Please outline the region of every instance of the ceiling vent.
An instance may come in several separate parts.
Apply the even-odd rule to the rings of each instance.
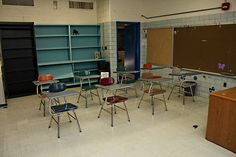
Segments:
[[[69,8],[80,9],[93,9],[93,2],[87,2],[73,1],[69,1]]]

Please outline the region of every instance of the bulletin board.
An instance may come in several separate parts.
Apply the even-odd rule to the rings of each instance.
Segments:
[[[174,40],[173,65],[180,67],[200,70],[212,72],[234,74],[236,74],[236,24],[228,24],[230,25],[200,26],[196,27],[174,28]]]
[[[153,64],[164,65],[172,66],[173,64],[173,29],[171,28],[157,28],[153,29],[148,29],[147,32],[147,63]]]

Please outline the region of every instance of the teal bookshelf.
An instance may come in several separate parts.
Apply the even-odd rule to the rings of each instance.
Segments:
[[[95,59],[95,51],[101,51],[101,44],[100,25],[35,25],[36,50],[37,52],[38,70],[39,74],[44,74],[48,73],[52,74],[55,78],[62,82],[66,83],[68,86],[73,85],[79,85],[80,83],[77,77],[79,72],[86,70],[93,74],[98,74],[98,62],[105,60],[103,59]],[[91,81],[94,82],[98,82],[98,78]]]

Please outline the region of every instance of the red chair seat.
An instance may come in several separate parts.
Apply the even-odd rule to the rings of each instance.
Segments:
[[[128,98],[120,96],[109,96],[111,97],[107,97],[107,102],[110,102],[108,103],[113,104],[123,102],[128,100]],[[105,101],[105,98],[102,99]]]
[[[153,79],[160,78],[162,77],[160,76],[152,76],[151,78]]]

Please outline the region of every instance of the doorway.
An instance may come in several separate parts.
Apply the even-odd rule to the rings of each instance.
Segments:
[[[117,67],[125,67],[128,71],[132,71],[135,70],[140,71],[140,23],[138,22],[117,22]],[[134,79],[138,79],[140,75],[141,74],[137,73],[134,75]]]

